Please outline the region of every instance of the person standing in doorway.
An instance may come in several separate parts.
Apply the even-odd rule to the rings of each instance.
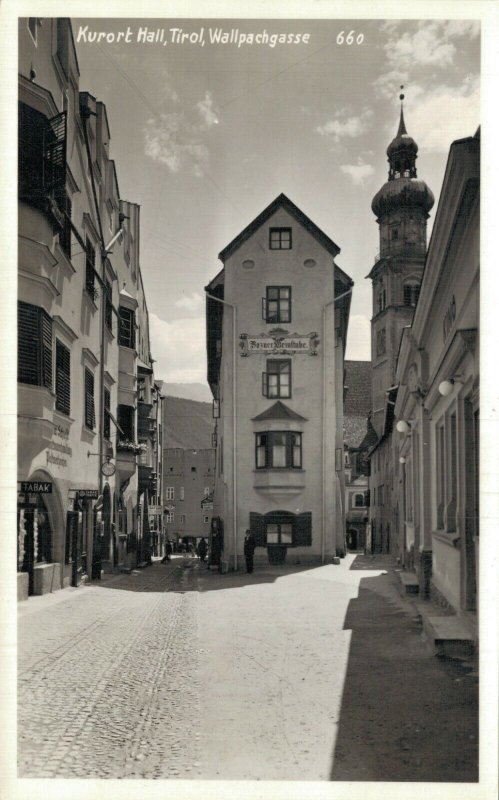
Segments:
[[[253,563],[255,546],[255,540],[250,530],[246,530],[244,545],[244,552],[246,563],[246,572],[250,574],[253,572]]]
[[[197,554],[202,562],[204,562],[206,558],[207,549],[207,545],[206,541],[203,536],[198,544],[197,549]]]

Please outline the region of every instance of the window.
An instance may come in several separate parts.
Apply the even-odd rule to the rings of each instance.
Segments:
[[[169,486],[167,487],[166,488],[166,499],[169,500],[174,500],[175,498],[175,491],[174,487],[170,486]]]
[[[210,517],[205,515],[204,517],[203,515],[203,523],[205,524],[209,523],[210,519]]]
[[[89,295],[94,299],[96,298],[97,294],[95,287],[95,249],[87,236],[86,243],[86,279],[85,288]]]
[[[194,473],[197,471],[197,468],[194,466],[191,467],[191,472]]]
[[[273,468],[302,468],[302,437],[301,433],[272,431],[263,433],[256,434],[256,469]]]
[[[105,325],[110,332],[112,329],[112,286],[109,280],[106,279],[105,284]]]
[[[165,522],[168,523],[173,523],[175,519],[175,515],[173,511],[167,511],[166,515],[165,516]]]
[[[291,286],[268,286],[266,289],[266,298],[263,299],[262,304],[263,319],[269,323],[287,323],[291,322]]]
[[[394,227],[391,231],[391,237],[393,241],[397,241],[399,238],[399,229],[398,227]]]
[[[57,410],[67,415],[70,415],[70,350],[58,340],[56,340],[55,384],[56,399],[55,404]]]
[[[355,494],[354,501],[355,508],[356,507],[361,507],[365,506],[364,495],[359,493],[360,494]]]
[[[255,540],[256,545],[262,547],[276,545],[282,545],[294,547],[311,546],[312,542],[312,516],[310,512],[295,514],[285,511],[274,511],[264,515],[251,511],[249,515],[250,528]]]
[[[18,305],[18,382],[52,388],[52,321],[50,316],[40,307],[21,302]]]
[[[383,289],[379,291],[377,298],[377,312],[379,313],[385,309],[386,307],[386,289]]]
[[[135,347],[135,316],[133,311],[120,305],[119,312],[119,345],[127,348],[134,349]]]
[[[124,440],[133,443],[135,440],[135,407],[122,404],[123,405],[118,405],[118,419],[117,419],[119,427],[123,432],[122,436]]]
[[[206,497],[210,495],[210,487],[204,487],[203,494],[204,497]]]
[[[403,289],[404,297],[404,305],[414,307],[416,307],[420,292],[420,285],[417,283],[408,283],[404,285]]]
[[[282,522],[280,523],[267,523],[266,530],[266,540],[267,544],[292,544],[293,534],[293,525],[289,522]]]
[[[179,497],[180,501],[183,501],[185,496],[185,491],[183,486],[181,486],[179,490]],[[173,499],[172,497],[171,499]]]
[[[292,241],[291,228],[270,228],[269,233],[269,249],[286,250],[292,249]]]
[[[56,200],[65,192],[66,182],[66,113],[64,112],[50,119],[30,106],[19,102],[18,133],[18,192],[20,198],[46,211],[47,207],[46,199],[52,192]]]
[[[291,360],[269,360],[267,362],[267,371],[262,374],[262,395],[269,398],[291,398]]]
[[[110,426],[111,421],[110,412],[110,390],[104,387],[104,439],[110,440],[111,427]]]
[[[94,389],[94,376],[87,367],[85,370],[85,426],[90,429],[93,430],[95,426],[95,412]]]
[[[179,520],[180,524],[185,524],[185,518],[186,520],[185,514],[180,514],[180,516]]]

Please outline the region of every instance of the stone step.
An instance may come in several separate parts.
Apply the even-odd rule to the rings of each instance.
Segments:
[[[399,582],[400,582],[398,587],[401,594],[419,594],[419,583],[418,576],[414,573],[402,571],[398,573]]]
[[[473,634],[458,616],[428,616],[422,613],[423,636],[436,655],[452,658],[466,657],[474,654],[476,644]]]

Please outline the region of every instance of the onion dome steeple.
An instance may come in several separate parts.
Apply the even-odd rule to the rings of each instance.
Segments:
[[[372,202],[372,209],[378,218],[399,207],[415,206],[421,208],[427,214],[434,204],[434,196],[424,181],[417,179],[416,163],[418,147],[414,139],[407,134],[403,111],[403,104],[404,94],[400,95],[401,105],[399,127],[396,135],[387,148],[389,167],[388,180],[375,196]]]

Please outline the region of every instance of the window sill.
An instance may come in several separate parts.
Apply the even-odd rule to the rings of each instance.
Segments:
[[[91,295],[86,288],[83,291],[83,297],[95,312],[98,308],[94,299]]]
[[[96,433],[91,428],[90,430],[86,425],[82,426],[82,440],[87,442],[89,443],[93,443]]]
[[[106,325],[104,327],[106,336],[109,341],[113,341],[115,338],[115,336],[110,328]]]

